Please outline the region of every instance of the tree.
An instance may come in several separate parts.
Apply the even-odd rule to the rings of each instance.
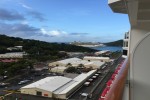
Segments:
[[[69,63],[65,66],[68,67],[72,67],[72,65],[73,64]]]
[[[79,64],[78,67],[79,68],[84,68],[84,65],[83,64]]]
[[[77,71],[75,67],[68,67],[66,70],[67,73],[76,73],[76,71]]]

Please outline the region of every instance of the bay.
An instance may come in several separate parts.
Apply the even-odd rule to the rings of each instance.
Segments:
[[[122,51],[122,47],[109,46],[105,46],[101,47],[92,47],[92,49],[98,50],[102,51],[100,50],[108,50],[113,52],[118,51]]]

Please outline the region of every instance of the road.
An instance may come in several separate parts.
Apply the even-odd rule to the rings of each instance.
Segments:
[[[97,92],[99,93],[99,91],[98,91],[95,92],[95,90],[100,90],[102,88],[104,87],[103,84],[106,85],[105,84],[105,82],[109,79],[110,75],[109,72],[111,68],[111,66],[106,67],[104,70],[99,70],[103,73],[100,75],[92,82],[91,83],[89,86],[84,86],[84,85],[73,95],[68,99],[71,100],[84,100],[89,98],[82,96],[81,93],[83,93],[92,94],[92,98],[88,99],[90,100],[92,100],[92,99],[95,94],[96,93],[97,95]],[[102,84],[102,86],[100,86],[101,84]],[[100,89],[99,89],[97,88],[101,88]]]
[[[120,62],[123,60],[122,58],[117,60],[116,61],[113,65],[108,65],[108,67],[106,69],[102,70],[100,71],[102,71],[102,75],[99,76],[91,85],[87,87],[88,86],[83,86],[73,95],[68,99],[71,100],[98,100],[99,97],[103,90],[106,86],[106,83],[110,78],[115,70],[115,69],[119,63]],[[85,93],[90,94],[91,98],[85,96],[81,96],[81,93]]]

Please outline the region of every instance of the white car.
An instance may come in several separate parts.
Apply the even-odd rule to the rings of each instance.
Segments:
[[[87,97],[88,95],[88,93],[81,93],[81,96]]]
[[[96,79],[98,77],[96,76],[92,76],[93,79]]]
[[[22,81],[21,81],[18,83],[19,85],[24,84],[30,81],[31,80],[24,80]]]
[[[84,84],[85,86],[89,86],[90,84],[90,82],[85,82]]]

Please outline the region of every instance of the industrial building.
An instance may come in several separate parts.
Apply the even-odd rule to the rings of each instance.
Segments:
[[[90,62],[89,62],[83,66],[87,67],[86,68],[99,69],[105,65],[105,62],[97,61],[92,61]]]
[[[73,79],[64,77],[63,76],[59,76],[47,77],[36,82],[28,85],[21,88],[21,93],[26,94],[41,96],[52,98],[62,99],[66,99],[80,87],[83,85],[86,80],[96,73],[96,70],[93,70],[87,73],[83,73]]]
[[[84,60],[77,58],[70,58],[68,59],[62,60],[50,63],[49,64],[50,70],[54,68],[55,69],[57,70],[57,68],[63,69],[61,68],[62,66],[65,67],[71,67],[69,66],[76,67],[80,67],[78,66],[82,65],[86,68],[89,68],[98,69],[105,64],[104,60],[103,62],[96,60],[91,61],[89,62],[88,60]],[[60,65],[61,67],[59,67]]]
[[[64,73],[64,72],[67,68],[68,67],[59,66],[57,67],[51,68],[50,71],[56,73]]]
[[[78,58],[70,58],[68,59],[62,60],[50,63],[49,64],[50,67],[55,66],[68,66],[66,65],[70,64],[74,62],[78,62],[82,60]]]
[[[95,55],[99,55],[109,53],[111,51],[107,50],[102,50],[104,51],[99,51],[94,53]]]
[[[108,57],[96,57],[90,56],[86,56],[82,59],[84,60],[91,61],[95,61],[108,62],[110,61],[110,58]]]
[[[0,59],[11,58],[23,58],[24,55],[28,55],[24,52],[13,52],[15,53],[10,53],[0,54]]]

